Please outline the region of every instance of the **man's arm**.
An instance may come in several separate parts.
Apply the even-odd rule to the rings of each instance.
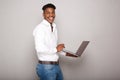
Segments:
[[[39,29],[37,29],[34,33],[35,47],[37,51],[38,52],[46,54],[55,54],[57,51],[56,47],[52,48],[50,48],[47,46],[46,45],[45,43],[44,45],[45,41],[44,43],[45,40],[44,39],[46,35],[45,34],[43,29],[41,28]]]

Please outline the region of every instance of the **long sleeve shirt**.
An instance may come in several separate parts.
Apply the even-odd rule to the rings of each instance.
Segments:
[[[42,61],[58,61],[59,58],[56,47],[57,47],[57,44],[58,38],[56,24],[54,23],[52,24],[53,28],[53,33],[51,30],[51,26],[49,22],[45,20],[44,20],[38,25],[37,25],[33,32],[33,34],[35,42],[35,48],[37,52],[38,59]],[[65,55],[64,51],[63,53],[62,51],[61,54]]]

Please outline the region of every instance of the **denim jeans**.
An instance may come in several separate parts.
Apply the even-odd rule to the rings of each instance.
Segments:
[[[38,64],[36,68],[36,70],[37,74],[40,79],[41,80],[63,80],[63,77],[62,72],[59,65],[58,64],[52,65],[54,64]]]

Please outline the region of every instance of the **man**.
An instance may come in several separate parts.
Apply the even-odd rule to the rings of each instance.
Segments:
[[[54,23],[55,15],[55,11],[56,7],[52,4],[50,3],[45,5],[44,5],[42,9],[43,10],[43,14],[44,20],[35,28],[33,32],[35,43],[35,49],[36,49],[39,62],[39,63],[36,68],[36,71],[38,75],[40,78],[40,80],[63,80],[63,77],[62,72],[59,65],[59,58],[58,54],[62,54],[67,56],[78,57],[76,56],[75,56],[69,53],[66,53],[62,52],[63,48],[65,48],[64,44],[58,44],[57,46],[57,42],[58,38],[56,24]]]

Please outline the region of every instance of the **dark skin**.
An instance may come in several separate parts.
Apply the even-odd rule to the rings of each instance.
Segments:
[[[46,8],[43,13],[44,19],[46,19],[51,25],[54,21],[55,17],[55,10],[52,8]]]
[[[54,21],[55,17],[55,10],[52,8],[46,8],[43,13],[43,16],[45,20],[47,20],[51,25]],[[57,50],[57,52],[59,52],[63,50],[63,48],[65,48],[64,44],[58,44],[56,48]],[[75,57],[79,57],[77,56],[76,56],[70,53],[66,53],[66,56]]]

